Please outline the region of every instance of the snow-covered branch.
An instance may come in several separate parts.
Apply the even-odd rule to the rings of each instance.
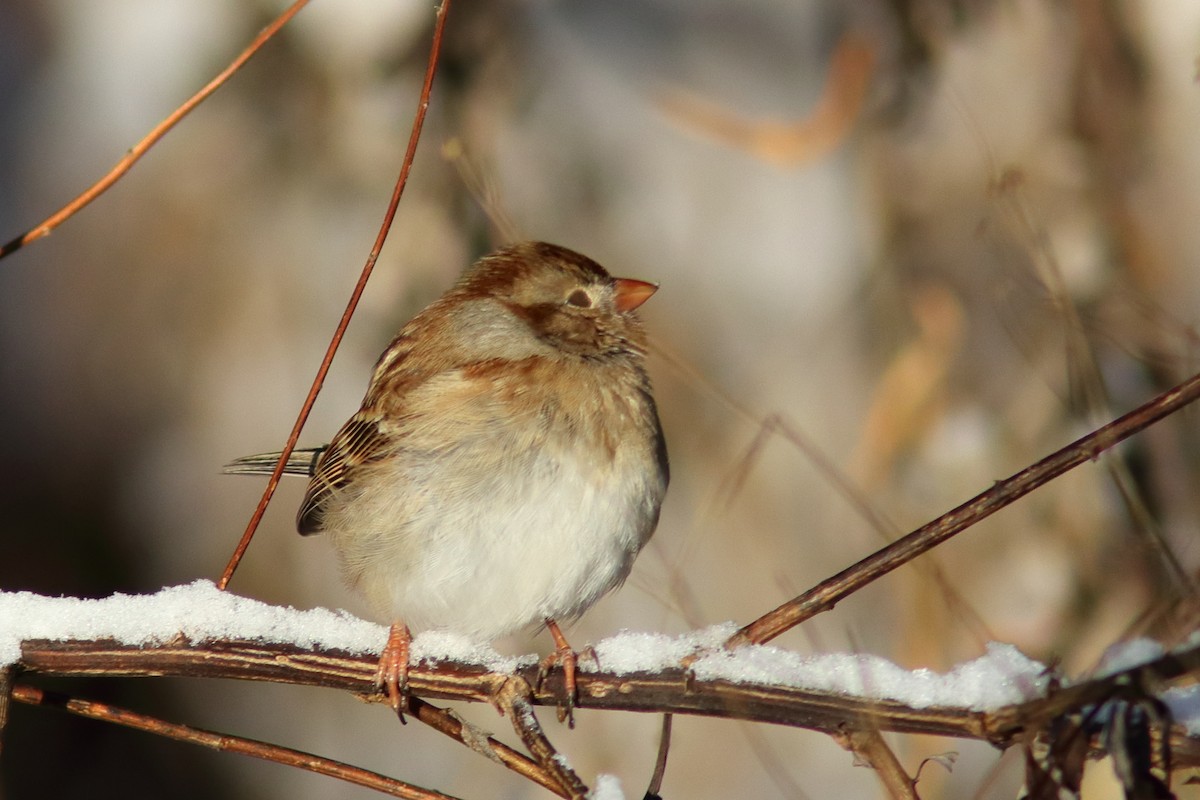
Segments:
[[[1053,679],[1050,670],[1007,645],[991,644],[986,654],[945,674],[904,670],[883,659],[859,654],[804,655],[768,646],[749,646],[730,652],[719,647],[733,627],[722,624],[680,637],[625,632],[595,644],[596,660],[583,659],[579,676],[578,708],[703,715],[786,725],[842,735],[859,729],[923,733],[985,740],[1004,747],[1035,734],[1052,720],[1074,711],[1098,708],[1114,696],[1128,697],[1131,687],[1153,687],[1174,714],[1171,743],[1176,766],[1200,763],[1200,740],[1195,737],[1199,692],[1165,686],[1200,669],[1200,643],[1168,654],[1146,641],[1124,648],[1104,675],[1072,684]],[[386,636],[385,629],[342,612],[281,608],[216,590],[210,582],[200,581],[147,596],[118,595],[100,600],[43,597],[26,593],[0,593],[0,655],[21,674],[122,677],[178,676],[268,681],[334,688],[382,700],[375,683],[378,650]],[[485,646],[451,634],[429,633],[415,639],[409,688],[419,697],[497,703],[508,681],[515,677],[531,686],[530,702],[553,707],[563,700],[562,674],[557,669],[539,684],[537,657],[507,658]]]

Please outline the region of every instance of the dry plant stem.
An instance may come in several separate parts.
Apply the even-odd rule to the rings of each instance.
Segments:
[[[870,719],[862,728],[833,737],[844,747],[849,750],[875,770],[889,797],[893,800],[921,800],[915,788],[915,781],[907,775],[899,761],[878,730],[870,726]]]
[[[668,759],[673,721],[673,715],[668,713],[663,715],[659,746],[654,770],[646,792],[646,798],[659,797]]]
[[[1051,298],[1062,320],[1067,349],[1071,356],[1069,379],[1072,393],[1081,397],[1089,414],[1089,419],[1098,420],[1109,414],[1110,397],[1093,348],[1086,337],[1084,324],[1072,299],[1060,264],[1049,242],[1049,235],[1039,223],[1019,180],[1008,178],[1002,173],[994,182],[1016,229],[1025,241],[1038,278]],[[1165,589],[1172,595],[1196,596],[1196,583],[1172,552],[1159,523],[1154,519],[1128,465],[1119,456],[1108,460],[1105,465],[1128,513],[1133,530],[1143,542],[1148,552],[1154,554],[1161,564],[1162,575],[1151,580],[1165,578],[1173,584]]]
[[[842,36],[830,60],[829,72],[819,102],[807,118],[798,122],[762,122],[747,120],[714,103],[677,92],[667,93],[658,102],[670,116],[683,126],[708,135],[731,147],[743,150],[764,160],[785,167],[792,167],[817,160],[835,149],[848,136],[866,100],[877,58],[878,47],[853,32]]]
[[[529,683],[522,678],[515,676],[506,680],[495,697],[496,704],[509,718],[515,730],[537,762],[554,778],[564,792],[562,796],[577,800],[584,800],[588,794],[588,788],[558,754],[543,732],[535,716],[530,698],[532,693]]]
[[[466,724],[460,719],[446,710],[433,705],[417,697],[409,697],[409,711],[411,715],[432,728],[473,749],[481,743],[490,750],[490,756],[507,768],[526,778],[563,797],[567,796],[557,781],[543,768],[533,760],[489,736],[485,738],[481,736],[482,742],[469,735]]]
[[[34,227],[0,247],[0,259],[45,236],[108,189],[127,173],[140,158],[180,121],[219,88],[237,71],[300,10],[307,4],[309,0],[297,0],[261,31],[247,48],[228,66],[200,90],[161,122],[129,150],[123,158],[102,178],[62,208]]]
[[[247,548],[279,483],[286,463],[297,442],[325,379],[334,357],[375,265],[390,228],[409,175],[427,111],[433,82],[439,58],[446,16],[451,0],[443,0],[437,8],[432,44],[423,83],[407,149],[393,193],[373,247],[369,254],[338,325],[274,470],[270,477],[258,504],[218,583],[218,588],[225,589]]]
[[[45,691],[28,685],[19,684],[13,688],[12,694],[15,700],[31,705],[54,707],[76,715],[106,722],[225,752],[237,753],[321,774],[407,800],[455,800],[451,796],[414,786],[379,774],[330,759],[277,745],[172,723],[106,704],[72,697],[61,693]]]
[[[856,591],[929,550],[1083,462],[1095,459],[1104,451],[1200,397],[1200,375],[1196,375],[1132,411],[1005,480],[997,482],[993,487],[766,614],[740,630],[726,643],[727,647],[767,642],[818,613],[828,610]]]

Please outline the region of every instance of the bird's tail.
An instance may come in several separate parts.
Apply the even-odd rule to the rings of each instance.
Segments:
[[[241,457],[225,465],[221,471],[226,474],[272,474],[281,454],[280,452],[273,452]],[[290,454],[284,469],[284,474],[310,476],[314,474],[316,463],[327,446],[314,448],[296,449]]]

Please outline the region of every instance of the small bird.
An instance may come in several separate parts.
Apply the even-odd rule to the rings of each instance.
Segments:
[[[300,534],[327,533],[339,557],[344,577],[392,627],[377,676],[396,711],[404,713],[411,629],[445,629],[488,640],[544,623],[555,639],[556,651],[547,661],[564,667],[568,711],[575,694],[575,656],[556,622],[575,619],[626,578],[638,553],[655,530],[669,479],[667,451],[644,361],[648,341],[635,311],[658,289],[655,284],[613,277],[590,258],[557,245],[530,242],[512,246],[483,257],[466,271],[453,288],[407,323],[379,358],[361,407],[325,447],[294,451],[285,471],[311,476],[296,520]],[[244,457],[225,467],[229,473],[271,473],[279,453]]]

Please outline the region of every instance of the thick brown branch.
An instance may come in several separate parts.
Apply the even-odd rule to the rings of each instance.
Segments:
[[[835,734],[861,729],[866,724],[881,731],[930,734],[984,740],[1003,748],[1044,727],[1048,721],[1070,710],[1105,701],[1115,692],[1118,675],[1062,688],[1045,697],[987,712],[947,707],[913,708],[896,701],[867,699],[835,693],[782,686],[695,679],[682,667],[651,674],[620,675],[586,672],[578,674],[578,706],[582,708],[700,715],[778,724]],[[49,675],[126,677],[179,676],[271,681],[339,689],[383,700],[375,685],[376,656],[301,649],[288,645],[241,642],[176,643],[143,649],[100,641],[53,642],[29,641],[24,643],[20,669]],[[477,666],[446,662],[412,666],[409,685],[414,695],[493,704],[509,676],[489,673]],[[1119,675],[1134,677],[1140,686],[1142,674],[1161,684],[1200,673],[1199,645]],[[1170,734],[1176,767],[1200,766],[1200,742],[1177,727]],[[562,694],[561,671],[556,669],[529,698],[534,705],[556,706]],[[536,664],[520,669],[518,676],[532,685],[536,677]]]

